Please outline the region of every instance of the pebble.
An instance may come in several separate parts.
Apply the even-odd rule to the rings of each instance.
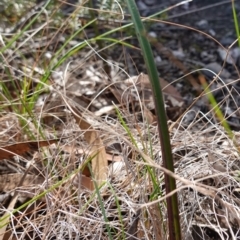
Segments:
[[[221,44],[226,47],[230,46],[235,40],[233,37],[226,36],[228,37],[224,36],[220,41]]]
[[[152,31],[148,33],[149,36],[153,38],[157,38],[157,33]]]
[[[235,62],[236,63],[240,56],[240,48],[238,47],[236,47],[230,50],[231,54],[231,55],[233,58]]]
[[[47,52],[44,54],[45,58],[50,59],[53,57],[51,52]]]
[[[221,48],[220,46],[217,50],[218,53],[222,61],[225,61],[230,64],[233,64],[233,60],[230,55],[230,53],[226,53],[228,52],[226,50]]]
[[[222,61],[225,61],[230,64],[236,64],[236,63],[240,56],[240,48],[238,47],[233,48],[231,49],[227,52],[228,51],[224,49],[223,50],[220,46],[217,50],[220,57],[221,57]]]
[[[183,52],[182,48],[177,49],[179,50],[173,50],[172,52],[175,57],[180,58],[184,58],[185,57],[185,53]]]
[[[140,12],[141,11],[148,9],[147,8],[146,4],[141,1],[138,1],[137,4],[137,6]]]
[[[208,22],[207,20],[203,19],[199,21],[195,24],[199,27],[199,28],[203,30],[208,28],[209,23]]]
[[[216,60],[216,56],[210,52],[209,52],[205,50],[203,50],[200,54],[200,56],[203,62],[207,63],[212,62],[214,62]]]
[[[158,66],[162,61],[162,58],[160,56],[156,56],[155,58],[155,62]]]
[[[212,78],[216,76],[212,73],[210,71],[214,72],[215,74],[219,74],[217,73],[221,72],[220,76],[223,80],[229,78],[231,75],[226,69],[222,68],[222,66],[216,62],[214,62],[207,64],[205,67],[205,68],[210,70],[211,71],[203,70],[204,74],[206,74],[208,77]]]
[[[156,0],[145,0],[143,1],[146,5],[150,6],[155,4],[156,2],[157,4]]]
[[[210,35],[214,37],[215,35],[216,37],[216,33],[213,29],[209,29],[208,31]]]

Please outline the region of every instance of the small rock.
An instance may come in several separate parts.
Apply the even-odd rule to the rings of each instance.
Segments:
[[[219,55],[222,60],[222,61],[226,61],[227,63],[232,64],[234,63],[232,57],[231,59],[230,53],[227,53],[227,51],[219,47],[217,50]]]
[[[212,62],[214,62],[216,60],[216,56],[204,50],[203,50],[200,55],[201,58],[203,62],[207,63]]]
[[[226,60],[227,63],[232,64],[236,64],[236,63],[240,56],[240,48],[238,47],[233,48],[229,50],[229,52],[226,51],[226,50],[219,47],[218,50],[217,49],[219,55],[224,62]]]
[[[148,9],[147,8],[146,3],[145,5],[142,1],[138,1],[137,4],[137,6],[140,12],[141,11]]]
[[[153,38],[157,38],[157,36],[156,32],[151,31],[151,32],[148,33],[149,36]]]
[[[203,19],[199,21],[195,24],[201,29],[207,29],[209,24],[208,25],[208,21],[204,19]]]
[[[220,42],[222,45],[227,47],[231,45],[235,40],[233,37],[228,37],[230,36],[226,37],[223,37],[220,41]]]
[[[210,30],[208,31],[211,36],[216,36],[216,32],[212,29],[208,29]]]
[[[144,0],[144,3],[149,6],[153,6],[155,4],[155,0]]]
[[[215,77],[215,75],[209,71],[215,72],[213,73],[217,74],[221,71],[220,78],[226,79],[230,77],[232,75],[225,69],[223,69],[221,65],[216,62],[214,62],[207,64],[205,67],[205,68],[210,70],[211,71],[203,70],[203,71],[205,75],[211,78]]]
[[[156,56],[155,59],[155,63],[158,65],[161,63],[162,59],[160,56]]]
[[[203,60],[207,59],[208,58],[208,54],[207,51],[202,51],[200,55]]]
[[[184,58],[185,56],[185,55],[182,49],[180,48],[177,50],[173,50],[172,52],[175,57],[180,58]]]
[[[52,56],[51,52],[47,52],[44,54],[45,58],[50,59],[52,58]]]
[[[232,52],[230,49],[231,55],[233,58],[235,62],[236,63],[240,56],[240,48],[238,47],[236,47],[232,49]]]

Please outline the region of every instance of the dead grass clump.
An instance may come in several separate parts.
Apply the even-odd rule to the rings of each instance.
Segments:
[[[157,238],[166,239],[166,214],[163,175],[159,145],[155,125],[147,128],[145,124],[138,123],[136,128],[130,123],[124,127],[115,119],[108,123],[98,118],[93,118],[92,114],[85,114],[91,123],[92,128],[96,130],[106,152],[106,157],[108,161],[108,177],[98,186],[95,178],[91,176],[91,165],[85,166],[92,154],[92,147],[95,143],[90,144],[85,140],[84,135],[85,130],[80,129],[78,124],[74,123],[74,115],[68,113],[68,117],[73,123],[62,128],[61,132],[68,132],[68,137],[49,147],[39,148],[37,164],[31,163],[42,177],[42,182],[38,182],[39,186],[35,196],[27,205],[19,210],[17,215],[10,215],[11,224],[8,225],[9,239],[16,235],[18,238],[33,239],[72,238],[92,239],[97,236],[103,239],[140,239],[147,236],[151,239]],[[197,131],[192,129],[191,125],[187,128],[180,127],[172,130],[172,144],[175,161],[177,182],[184,238],[197,239],[204,238],[208,235],[223,239],[230,238],[234,239],[238,236],[239,216],[239,170],[238,151],[219,126],[212,124],[207,128]],[[29,197],[30,190],[19,187],[17,193],[24,198],[17,204],[21,206]],[[29,170],[28,176],[37,173]],[[126,131],[126,127],[131,130],[131,135]],[[8,206],[6,201],[3,205]],[[33,185],[37,187],[30,179]]]

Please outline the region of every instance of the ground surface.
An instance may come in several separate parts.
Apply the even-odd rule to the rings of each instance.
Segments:
[[[127,80],[128,77],[124,70],[132,77],[146,71],[135,35],[133,30],[112,34],[111,38],[120,39],[131,36],[124,40],[136,48],[124,47],[120,44],[106,49],[100,56],[93,51],[110,46],[108,41],[102,47],[95,42],[91,42],[91,47],[80,49],[54,67],[68,51],[86,39],[93,37],[96,33],[91,26],[85,29],[84,33],[77,34],[65,47],[68,38],[79,29],[78,20],[71,15],[70,20],[63,23],[75,8],[64,5],[53,14],[54,6],[38,18],[37,22],[7,50],[2,50],[1,84],[9,89],[10,95],[1,92],[0,147],[10,145],[0,155],[1,185],[1,214],[12,208],[9,204],[11,200],[9,193],[17,187],[31,161],[32,162],[19,191],[19,200],[15,207],[20,206],[33,196],[46,190],[44,197],[39,197],[31,207],[24,208],[16,215],[12,216],[4,239],[108,239],[110,235],[115,239],[168,239],[165,233],[166,211],[162,196],[164,189],[161,155],[151,91],[146,74],[139,77],[136,86]],[[240,102],[239,92],[240,86],[238,79],[239,49],[236,44],[230,48],[232,57],[225,62],[223,55],[236,38],[230,1],[207,1],[195,0],[188,5],[176,7],[161,16],[158,22],[146,24],[148,31],[157,41],[152,41],[153,51],[162,85],[172,83],[172,88],[165,89],[166,108],[169,119],[169,126],[179,190],[179,202],[184,239],[239,239],[239,208],[239,147],[239,134],[235,131],[236,145],[228,138],[212,110],[206,97],[198,97],[202,91],[200,75],[209,83],[213,80],[213,74],[209,69],[217,73],[222,70],[220,77],[214,80],[211,89],[231,127],[239,131],[240,123],[238,110]],[[3,20],[0,24],[1,32],[0,47],[9,42],[18,32],[26,26],[40,8],[34,10],[35,2],[23,1],[25,7],[17,14],[16,8],[7,0],[0,13]],[[101,157],[97,159],[108,166],[107,183],[101,190],[100,198],[96,197],[88,167],[80,174],[74,171],[92,156],[97,147],[106,158]],[[137,1],[142,15],[146,16],[180,1],[141,0]],[[37,83],[43,80],[48,69],[52,70],[46,82],[50,86],[43,89],[33,109],[33,115],[27,115],[23,105],[37,89]],[[99,34],[120,26],[119,22],[109,22],[100,18],[105,16],[98,13],[98,24]],[[149,157],[148,164],[153,164],[158,184],[157,189],[147,169],[143,167]],[[119,108],[125,122],[117,117],[113,103]],[[195,103],[176,124],[172,122],[178,119],[197,98]],[[31,138],[31,134],[37,139],[55,139],[51,141],[36,142]],[[89,21],[89,17],[76,15],[84,24]],[[29,88],[25,100],[23,90],[24,85]],[[157,198],[160,204],[146,205]],[[235,1],[237,13],[240,8],[240,1]],[[114,63],[105,65],[101,58]],[[18,157],[12,157],[11,152],[17,153]],[[93,137],[97,142],[96,146],[92,144]],[[53,21],[46,21],[48,15]],[[30,190],[29,181],[34,186]],[[40,7],[44,1],[38,1]],[[56,61],[50,62],[56,56]],[[63,49],[58,56],[59,49]]]

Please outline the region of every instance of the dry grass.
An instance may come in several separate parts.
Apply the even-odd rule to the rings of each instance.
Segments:
[[[77,45],[82,37],[93,33],[87,28],[77,37],[68,42],[67,46],[63,47],[69,34],[73,34],[76,26],[69,26],[70,17],[63,24],[56,21],[42,24],[43,19],[39,17],[39,22],[16,41],[16,45],[2,52],[1,81],[9,90],[1,91],[0,146],[35,140],[61,139],[54,144],[30,150],[10,159],[1,160],[0,169],[0,187],[1,193],[0,212],[2,217],[5,213],[6,229],[2,228],[4,221],[0,218],[1,232],[0,239],[159,239],[167,239],[168,234],[163,173],[167,172],[176,178],[177,182],[183,239],[238,239],[240,223],[240,177],[239,150],[228,137],[211,112],[207,115],[199,113],[187,124],[183,121],[189,113],[185,113],[184,117],[176,124],[169,120],[169,126],[176,171],[172,174],[162,167],[160,146],[156,125],[154,121],[152,102],[149,86],[130,83],[118,62],[109,65],[111,79],[106,72],[106,65],[89,46],[68,57],[56,67],[70,47]],[[107,168],[97,168],[91,163],[97,160],[107,163]],[[223,101],[234,100],[234,96],[229,93]],[[37,103],[32,103],[27,100],[35,94]],[[104,179],[99,180],[98,175],[103,171],[107,174]],[[10,37],[4,33],[3,41],[7,42]],[[100,158],[95,157],[98,150],[102,153]],[[234,132],[237,143],[240,133]],[[87,123],[83,126],[79,123],[79,119]],[[48,79],[43,78],[50,70]],[[58,56],[53,55],[62,48]],[[115,52],[121,52],[121,45]],[[116,115],[116,108],[122,118]],[[13,203],[12,196],[18,200]],[[110,47],[109,54],[114,53]],[[97,45],[92,44],[96,50]]]
[[[35,188],[35,195],[47,189],[47,194],[10,217],[11,223],[8,228],[10,240],[13,235],[19,239],[51,239],[55,238],[66,239],[93,239],[97,238],[104,239],[127,239],[156,238],[166,239],[166,213],[164,192],[163,171],[161,167],[161,158],[158,139],[156,134],[157,128],[152,126],[147,130],[143,124],[138,123],[138,131],[129,124],[133,136],[139,147],[137,148],[132,144],[129,136],[117,120],[113,120],[109,123],[95,119],[93,126],[97,129],[109,156],[112,156],[113,160],[109,159],[108,179],[99,190],[99,194],[95,191],[90,191],[83,188],[81,174],[73,171],[87,159],[91,147],[84,141],[83,132],[75,123],[70,113],[68,123],[60,132],[67,132],[68,138],[61,141],[56,146],[52,146],[39,150],[38,155],[34,160],[35,167],[43,177],[42,183]],[[184,239],[190,238],[197,239],[194,234],[205,235],[201,231],[208,229],[218,233],[221,239],[236,239],[238,234],[239,218],[239,167],[238,152],[221,128],[216,125],[212,125],[204,129],[197,130],[189,128],[185,129],[173,129],[172,134],[172,143],[176,169],[176,176],[178,189]],[[154,187],[153,183],[146,169],[146,164],[151,166],[156,173],[157,178],[162,195],[151,199]],[[28,198],[31,194],[29,188],[20,187],[18,191],[22,198],[22,203],[26,201],[23,197]],[[50,188],[53,184],[65,179],[58,187]],[[144,147],[141,142],[144,137]],[[114,161],[114,156],[120,157]],[[34,174],[33,170],[27,174]],[[148,151],[152,148],[153,152]]]

